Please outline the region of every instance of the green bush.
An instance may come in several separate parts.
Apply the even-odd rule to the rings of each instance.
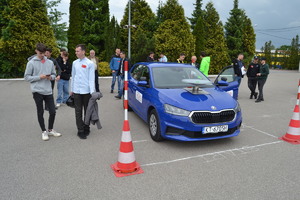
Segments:
[[[99,76],[111,76],[111,70],[109,66],[109,63],[107,62],[100,62],[98,66],[98,70]]]

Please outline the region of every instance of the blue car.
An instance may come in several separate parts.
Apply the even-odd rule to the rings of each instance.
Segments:
[[[128,100],[129,110],[132,110],[148,124],[151,138],[155,141],[160,141],[164,139],[183,141],[193,141],[210,140],[237,136],[240,132],[240,128],[242,121],[242,116],[241,109],[238,102],[233,98],[236,92],[239,84],[234,79],[234,72],[232,66],[225,68],[221,74],[217,77],[215,82],[213,83],[203,74],[199,70],[192,66],[187,64],[169,63],[148,63],[136,63],[130,70],[128,74]]]

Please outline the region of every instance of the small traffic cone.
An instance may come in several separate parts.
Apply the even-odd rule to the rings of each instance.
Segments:
[[[129,125],[129,121],[128,120],[124,120],[123,126],[122,137],[120,144],[120,149],[118,157],[118,162],[115,162],[117,163],[111,165],[112,170],[113,169],[116,176],[119,177],[127,176],[132,175],[143,173],[143,171],[140,167],[140,165],[136,162],[133,147],[130,131]]]
[[[299,105],[297,104],[294,109],[294,112],[292,118],[290,122],[289,127],[286,134],[283,136],[279,138],[279,139],[283,140],[292,144],[300,144],[300,120]]]

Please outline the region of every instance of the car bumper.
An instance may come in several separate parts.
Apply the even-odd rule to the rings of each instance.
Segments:
[[[237,136],[240,132],[240,128],[242,121],[242,115],[240,111],[236,116],[234,120],[230,122],[221,123],[207,124],[196,124],[192,122],[188,117],[174,116],[175,115],[169,116],[165,115],[161,122],[161,134],[165,139],[181,141],[197,141],[210,140],[219,139]],[[228,125],[228,131],[224,132],[204,134],[202,131],[204,127],[217,126],[221,125]]]

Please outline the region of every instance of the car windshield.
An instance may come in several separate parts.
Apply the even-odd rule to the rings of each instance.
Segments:
[[[157,88],[181,88],[194,86],[190,83],[187,83],[186,79],[187,80],[205,80],[206,84],[200,86],[203,87],[213,87],[213,85],[208,78],[204,75],[197,69],[193,67],[177,67],[173,66],[175,67],[158,67],[152,68],[152,70],[154,85]]]

